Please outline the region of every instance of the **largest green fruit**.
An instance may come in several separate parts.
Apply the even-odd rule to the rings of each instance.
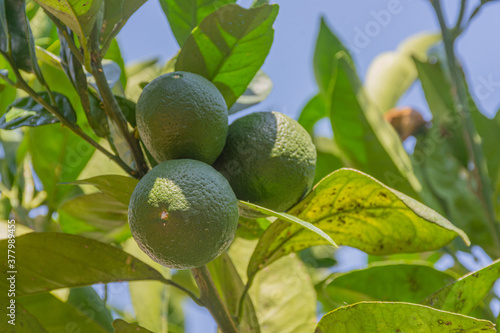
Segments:
[[[247,201],[277,211],[285,211],[300,200],[310,189],[314,179],[316,160],[316,149],[307,131],[295,120],[279,112],[258,112],[243,117],[235,121],[230,125],[225,148],[214,166],[219,171],[228,179],[238,199]]]
[[[195,159],[210,164],[214,162],[221,152],[224,146],[228,127],[228,111],[224,98],[215,86],[205,78],[196,74],[185,72],[174,72],[160,76],[148,84],[144,89],[138,101],[136,108],[136,116],[138,131],[144,144],[154,158],[159,162],[174,159]]]
[[[129,206],[129,223],[132,234],[141,249],[155,261],[167,267],[178,269],[185,269],[202,266],[219,256],[232,242],[238,223],[238,209],[235,195],[226,179],[210,166],[202,162],[187,159],[166,161],[158,165],[146,174],[140,181],[132,194]]]

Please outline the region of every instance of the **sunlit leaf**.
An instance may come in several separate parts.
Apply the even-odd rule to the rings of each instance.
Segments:
[[[463,314],[470,314],[490,291],[495,283],[500,277],[500,259],[481,269],[463,276],[454,283],[447,286],[438,291],[426,299],[423,304],[442,310]]]
[[[312,224],[307,222],[303,221],[295,216],[291,215],[285,213],[275,212],[269,209],[250,203],[251,202],[240,201],[240,204],[243,204],[255,210],[268,216],[272,216],[276,217],[281,220],[297,225],[309,230],[325,240],[329,245],[337,246],[334,240],[327,234]]]
[[[469,241],[466,235],[438,213],[409,197],[384,185],[370,176],[351,169],[341,169],[324,178],[303,200],[286,212],[317,227],[334,239],[337,244],[351,246],[371,254],[385,254],[419,252],[438,249],[452,241],[456,236],[460,236],[468,245]],[[269,227],[261,238],[248,267],[248,277],[253,276],[258,270],[285,255],[316,245],[329,244],[323,238],[298,225],[283,221],[277,221]]]
[[[195,73],[204,76],[215,84],[224,97],[229,109],[244,92],[264,62],[272,44],[274,36],[273,23],[278,13],[278,5],[266,5],[251,9],[245,9],[237,5],[226,5],[206,17],[193,31],[183,46],[176,62],[176,70]]]
[[[57,18],[76,33],[82,43],[84,43],[89,36],[96,20],[96,17],[103,0],[34,0],[42,7]]]
[[[108,46],[112,45],[112,41],[127,21],[147,0],[105,0],[104,16],[103,21],[103,26],[101,30],[101,44]]]
[[[182,47],[193,29],[201,23],[204,18],[219,8],[227,4],[231,4],[236,3],[236,0],[160,0],[160,4],[168,19],[172,31],[179,45]]]
[[[476,333],[491,332],[496,332],[494,324],[488,321],[434,309],[429,307],[415,304],[407,303],[363,302],[339,308],[327,314],[321,319],[315,332],[318,333],[325,333],[334,332],[338,333],[357,332],[398,332],[433,333],[472,332]]]

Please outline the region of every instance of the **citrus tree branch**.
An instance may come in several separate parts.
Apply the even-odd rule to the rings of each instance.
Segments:
[[[201,292],[200,299],[202,305],[208,309],[218,324],[220,330],[224,333],[238,333],[239,331],[236,323],[225,306],[220,297],[208,270],[206,266],[191,269],[196,282]]]
[[[65,126],[91,145],[116,163],[125,171],[132,176],[134,176],[134,171],[119,157],[111,153],[89,136],[77,125],[66,119],[59,111],[56,107],[49,104],[28,85],[15,65],[10,58],[2,52],[2,54],[9,63],[17,79],[15,83],[2,75],[2,79],[3,79],[14,87],[24,91],[38,103],[42,105],[45,109],[51,113]]]
[[[111,90],[102,67],[102,59],[99,44],[99,36],[97,32],[95,32],[99,29],[95,29],[91,36],[91,65],[92,73],[95,78],[104,105],[104,109],[107,115],[118,127],[118,128],[125,139],[131,151],[137,166],[137,169],[134,176],[141,177],[147,173],[148,167],[138,140],[128,129],[127,121],[120,108]]]
[[[204,306],[200,299],[192,292],[186,288],[182,286],[171,280],[167,279],[164,279],[160,281],[163,283],[171,286],[174,287],[183,292],[193,300],[196,304],[200,306]]]
[[[442,32],[446,55],[447,59],[446,64],[450,73],[454,102],[457,108],[458,113],[462,119],[464,125],[463,133],[468,152],[469,158],[474,164],[475,167],[473,171],[478,185],[477,195],[481,202],[488,218],[488,224],[494,242],[497,249],[500,248],[500,240],[498,235],[499,225],[496,220],[493,195],[493,191],[488,173],[482,148],[481,140],[471,116],[468,93],[455,55],[455,39],[452,35],[445,22],[440,0],[430,0],[433,6]]]

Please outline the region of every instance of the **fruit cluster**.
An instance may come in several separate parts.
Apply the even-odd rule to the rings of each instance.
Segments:
[[[311,188],[315,170],[316,151],[309,135],[294,119],[277,112],[261,112],[250,114],[235,121],[228,127],[228,110],[223,96],[211,82],[196,74],[184,72],[173,72],[156,78],[144,88],[137,104],[136,115],[138,131],[144,145],[159,164],[141,179],[134,191],[129,204],[129,223],[133,236],[142,250],[154,260],[169,268],[184,269],[202,266],[214,259],[228,248],[234,237],[238,225],[239,213],[237,200],[245,200],[276,211],[285,211],[302,198]]]

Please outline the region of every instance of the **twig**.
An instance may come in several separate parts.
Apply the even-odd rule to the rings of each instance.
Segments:
[[[208,270],[206,266],[191,269],[201,294],[200,297],[201,304],[209,310],[216,321],[221,331],[225,333],[237,333],[239,332],[237,324],[231,316],[227,308],[221,300],[219,295]]]
[[[183,292],[193,300],[196,304],[200,306],[204,306],[202,302],[193,292],[182,286],[171,280],[167,279],[163,278],[165,279],[159,280],[163,283],[169,285],[178,289]]]
[[[104,109],[107,115],[117,126],[127,142],[137,165],[137,176],[141,177],[147,173],[148,167],[138,140],[135,137],[128,129],[127,121],[120,108],[114,96],[108,83],[102,67],[102,60],[99,45],[99,40],[98,29],[95,28],[91,36],[91,65],[92,73],[95,78],[98,87],[104,104]]]
[[[465,125],[463,132],[470,160],[474,163],[475,167],[476,180],[478,184],[478,188],[477,195],[481,202],[485,210],[488,221],[488,225],[496,248],[500,248],[500,242],[498,234],[499,225],[496,220],[492,190],[482,149],[481,140],[479,135],[471,118],[471,113],[469,107],[469,101],[466,87],[461,77],[461,72],[458,67],[454,49],[454,44],[455,40],[452,35],[445,22],[440,0],[430,0],[435,10],[441,29],[447,58],[446,62],[451,76],[452,89],[456,92],[453,96],[458,113],[461,117]]]
[[[247,282],[241,295],[238,303],[237,313],[236,311],[238,323],[241,323],[242,317],[243,319],[244,306],[246,298],[253,281],[253,277],[251,277]]]
[[[28,85],[17,68],[6,54],[1,51],[0,52],[9,63],[18,81],[15,83],[9,80],[8,83],[13,83],[12,86],[23,90],[38,103],[42,105],[45,109],[54,115],[61,123],[101,152],[120,166],[125,171],[132,176],[137,176],[134,170],[133,170],[119,157],[111,153],[86,134],[78,125],[73,123],[68,120],[58,111],[56,107],[49,104]]]
[[[462,24],[466,9],[468,1],[469,0],[461,0],[461,5],[459,14],[454,28],[453,27],[453,31],[459,31]]]

